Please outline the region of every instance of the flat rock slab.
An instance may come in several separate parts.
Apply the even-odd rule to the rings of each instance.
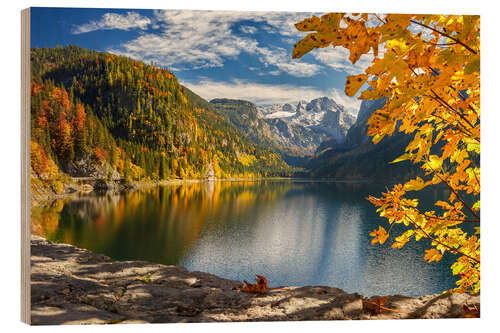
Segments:
[[[112,262],[108,257],[66,244],[54,244],[41,237],[33,235],[31,241],[31,293],[32,325],[76,324],[155,323],[194,322],[324,320],[365,319],[440,318],[455,318],[464,315],[463,304],[474,305],[479,309],[479,295],[454,294],[427,295],[417,298],[391,296],[385,306],[393,310],[375,314],[363,309],[362,296],[358,294],[349,294],[340,289],[325,286],[287,287],[270,290],[264,296],[245,293],[239,289],[241,282],[222,278],[208,273],[189,271],[181,267],[160,265],[141,261]]]

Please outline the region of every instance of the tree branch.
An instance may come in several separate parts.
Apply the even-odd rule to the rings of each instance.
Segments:
[[[479,260],[468,255],[434,238],[427,233],[423,228],[416,224],[416,223],[412,218],[405,214],[405,215],[415,227],[421,231],[424,235],[432,241],[437,243],[447,248],[453,253],[457,253],[468,258],[473,261],[480,263],[480,261]]]
[[[427,68],[431,70],[436,76],[439,75],[441,75],[430,66],[427,66]],[[467,99],[459,90],[458,92],[458,96],[464,101]],[[477,117],[477,112],[473,106],[469,103],[468,106],[476,115]],[[450,85],[449,86],[452,90],[457,91],[457,89]]]
[[[433,89],[429,90],[435,95],[433,96],[428,96],[432,98],[433,98],[439,102],[442,105],[447,108],[451,110],[458,115],[467,122],[470,126],[470,127],[474,128],[474,126],[459,112],[452,107],[440,97],[437,94]],[[459,124],[463,129],[469,136],[470,138],[474,139],[479,142],[479,139],[478,139],[474,136],[472,132],[468,131],[463,124],[461,124],[457,119],[457,124]],[[408,64],[408,68],[413,72],[415,76],[419,76],[418,75],[413,68],[409,65]],[[429,67],[433,72],[437,74],[431,67]],[[443,117],[441,119],[444,121]]]
[[[461,127],[461,122],[460,124],[457,120],[457,126],[456,126],[452,123],[450,123],[445,119],[442,117],[438,115],[433,113],[432,116],[440,119],[449,126],[453,129],[472,139],[474,139],[474,135],[466,130],[466,129]],[[434,97],[433,96],[429,96],[429,97],[434,99]]]
[[[467,123],[471,128],[475,128],[475,126],[470,123],[463,115],[452,107],[445,101],[439,96],[437,94],[433,89],[429,90],[434,94],[434,98],[438,101],[445,107],[452,111]],[[458,123],[472,136],[470,137],[480,143],[480,139],[473,135],[473,133],[467,130],[463,124],[461,124],[457,119],[457,123]]]
[[[410,22],[421,26],[425,28],[429,29],[446,37],[465,47],[466,49],[474,54],[477,54],[477,52],[467,45],[461,41],[446,33],[442,31],[440,31],[432,27],[419,22],[414,20],[410,20]]]
[[[459,195],[452,186],[448,184],[448,182],[441,177],[440,177],[438,173],[435,173],[436,176],[453,192],[458,200],[467,208],[476,219],[480,219],[480,218],[471,207],[468,206]],[[430,165],[429,164],[429,168],[430,168],[433,170]],[[427,161],[426,164],[428,164]]]
[[[427,44],[437,46],[449,46],[458,44],[457,42],[449,43],[436,43],[425,41],[423,41]]]

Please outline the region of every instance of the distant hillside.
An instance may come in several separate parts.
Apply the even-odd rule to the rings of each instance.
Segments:
[[[70,46],[65,47],[31,49],[31,97],[32,153],[32,169],[41,178],[50,178],[58,174],[111,178],[152,179],[257,176],[291,175],[291,168],[272,150],[254,144],[205,100],[180,85],[176,77],[167,70],[124,57]]]
[[[222,99],[216,99],[209,101],[220,114],[224,116],[253,142],[258,145],[269,148],[279,153],[284,160],[290,165],[299,166],[303,165],[307,155],[304,151],[310,149],[301,144],[310,138],[309,132],[300,126],[291,126],[289,127],[285,124],[281,125],[278,121],[261,119],[256,106],[250,102],[242,100]],[[288,133],[283,136],[283,132]]]

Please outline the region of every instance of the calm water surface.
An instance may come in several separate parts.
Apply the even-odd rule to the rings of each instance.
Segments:
[[[423,260],[424,250],[428,244],[424,241],[408,243],[403,249],[392,249],[390,241],[383,245],[371,246],[369,233],[385,222],[365,198],[371,194],[378,195],[385,186],[357,183],[294,181],[278,181],[234,182],[212,182],[165,186],[113,195],[85,196],[70,201],[57,201],[46,207],[33,209],[32,214],[34,227],[51,241],[68,243],[107,255],[116,260],[145,260],[157,263],[179,265],[191,270],[206,271],[226,278],[251,281],[256,273],[266,276],[272,286],[295,285],[328,285],[368,296],[394,294],[413,296],[441,292],[453,287],[456,280],[449,268],[454,258],[448,253],[440,263],[427,263]],[[439,193],[429,191],[421,200],[430,203],[437,200]]]

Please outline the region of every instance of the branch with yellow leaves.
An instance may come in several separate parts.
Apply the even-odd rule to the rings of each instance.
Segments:
[[[476,110],[474,105],[472,103],[468,103],[468,108],[476,114],[477,117],[478,115],[477,110]],[[427,66],[428,70],[429,68],[433,74],[437,76],[440,74],[431,67],[432,66]],[[464,102],[467,98],[463,95],[462,92],[458,91],[458,95]],[[449,87],[453,90],[455,91],[458,90],[454,87],[450,85]]]
[[[480,263],[480,260],[479,260],[468,255],[455,248],[448,245],[438,240],[430,235],[410,217],[409,216],[405,214],[405,216],[409,221],[412,224],[419,230],[423,233],[425,237],[436,243],[441,245],[447,248],[453,253],[459,254],[475,262]]]
[[[433,93],[433,96],[429,95],[422,95],[427,96],[435,100],[442,105],[445,109],[454,112],[451,114],[457,114],[461,118],[472,128],[476,127],[470,123],[463,115],[452,107],[446,102],[432,89],[429,90]],[[481,141],[471,132],[458,120],[456,119],[457,125],[456,129],[460,131],[468,137],[479,142]],[[413,72],[415,76],[418,76],[414,69],[408,64],[408,68]],[[441,119],[446,122],[445,118],[439,117]],[[433,69],[429,67],[433,72]],[[450,88],[454,89],[453,87]]]
[[[457,115],[461,118],[472,128],[476,127],[468,121],[463,114],[455,109],[450,105],[442,98],[432,89],[429,90],[434,94],[434,95],[437,100],[443,105],[451,110]],[[479,142],[480,142],[479,138],[473,138],[476,140]]]
[[[441,35],[450,39],[463,46],[468,50],[474,54],[477,54],[477,52],[467,45],[461,41],[446,33],[442,31],[440,31],[432,27],[422,23],[415,20],[410,20],[410,22],[418,25],[431,30]]]
[[[475,218],[480,219],[480,218],[470,206],[465,203],[458,193],[447,181],[443,179],[437,174],[435,175],[454,193],[456,197],[469,211]]]
[[[425,24],[412,19],[410,22],[433,31],[437,33],[454,41],[455,43],[463,46],[468,50],[474,54],[477,54],[477,52],[463,42],[452,36],[443,31],[440,31],[432,27]],[[375,16],[381,23],[386,24],[387,22],[388,21],[382,19],[376,14],[374,14]],[[447,45],[452,45],[451,43],[447,43]]]

